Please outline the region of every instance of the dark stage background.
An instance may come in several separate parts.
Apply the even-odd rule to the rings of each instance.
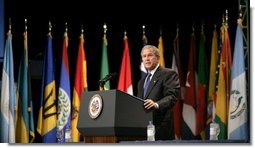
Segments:
[[[52,22],[53,49],[55,54],[56,72],[55,76],[57,85],[59,77],[61,55],[65,22],[68,22],[69,44],[69,60],[71,88],[71,95],[73,90],[74,77],[81,25],[84,25],[85,49],[87,61],[88,83],[88,91],[98,90],[98,81],[100,77],[103,28],[103,24],[106,23],[108,27],[107,35],[108,45],[109,71],[120,73],[120,69],[124,45],[123,37],[126,29],[129,42],[129,46],[131,62],[134,93],[136,95],[137,83],[140,77],[140,53],[142,46],[142,25],[146,25],[146,35],[148,39],[148,44],[152,44],[158,46],[158,40],[161,26],[163,36],[166,67],[170,67],[172,58],[173,42],[176,32],[176,25],[179,24],[181,57],[184,75],[186,75],[187,63],[192,25],[195,24],[195,29],[197,41],[199,40],[201,24],[203,21],[205,25],[206,45],[208,56],[208,64],[210,60],[211,43],[214,26],[216,23],[218,32],[222,22],[222,16],[227,8],[229,15],[229,29],[231,40],[232,50],[234,41],[238,11],[238,0],[203,0],[183,1],[185,0],[173,1],[159,0],[151,2],[147,1],[107,1],[58,1],[54,2],[49,0],[29,1],[25,0],[21,1],[15,0],[5,0],[5,33],[8,29],[8,19],[11,17],[13,38],[13,48],[15,63],[15,80],[17,77],[18,67],[23,46],[24,18],[28,18],[28,42],[29,56],[32,74],[32,81],[35,117],[35,121],[37,124],[38,107],[39,105],[41,81],[41,64],[34,66],[37,62],[43,60],[43,54],[47,44],[48,22]],[[111,81],[111,89],[117,89],[118,77]],[[36,143],[40,141],[37,135]]]

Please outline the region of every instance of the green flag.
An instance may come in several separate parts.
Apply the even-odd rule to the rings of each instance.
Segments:
[[[199,134],[203,141],[204,139],[205,141],[205,134],[206,116],[206,93],[208,72],[207,65],[207,61],[205,47],[205,36],[203,30],[203,26],[201,32],[199,49],[198,66],[198,88],[196,102],[197,102],[196,109],[196,133],[197,137]]]
[[[104,34],[102,48],[102,55],[101,68],[100,79],[104,78],[105,76],[109,74],[109,68],[108,61],[107,46],[107,41],[106,34]],[[106,82],[104,86],[104,90],[109,90],[110,88],[110,82],[108,82],[110,81]],[[100,89],[102,89],[101,87]]]

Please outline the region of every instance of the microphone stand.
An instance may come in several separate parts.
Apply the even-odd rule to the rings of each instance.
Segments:
[[[105,86],[105,81],[101,81],[99,84],[100,90],[105,90],[104,84]]]
[[[104,86],[106,82],[112,80],[116,75],[116,73],[110,73],[103,78],[104,79],[99,80],[98,84],[99,82],[99,86],[100,90],[105,90],[105,87]]]

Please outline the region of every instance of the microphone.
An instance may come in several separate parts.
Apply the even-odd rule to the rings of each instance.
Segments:
[[[105,83],[110,80],[112,80],[115,76],[116,78],[117,73],[115,71],[114,73],[110,73],[107,75],[102,79],[97,82],[100,84]]]

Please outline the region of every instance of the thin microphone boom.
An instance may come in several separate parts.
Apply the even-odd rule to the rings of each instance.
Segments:
[[[98,81],[99,84],[104,83],[105,83],[110,80],[111,80],[116,77],[117,73],[116,72],[114,73],[110,73],[107,75],[102,79]]]

